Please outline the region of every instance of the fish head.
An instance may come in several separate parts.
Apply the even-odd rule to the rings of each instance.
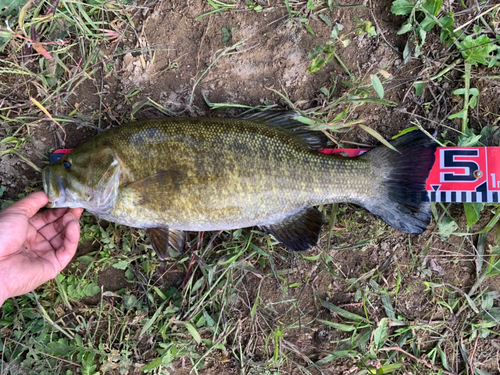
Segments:
[[[101,217],[108,216],[113,207],[118,191],[120,176],[120,164],[111,148],[90,147],[86,143],[53,163],[45,167],[42,172],[43,188],[49,199],[48,208],[66,207],[73,208],[82,207]]]

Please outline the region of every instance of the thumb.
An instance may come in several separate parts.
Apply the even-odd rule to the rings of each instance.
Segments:
[[[61,268],[57,270],[57,273],[61,272],[68,264],[75,255],[79,240],[80,234],[80,227],[78,222],[75,217],[71,213],[67,213],[63,218],[63,223],[62,223],[65,228],[61,235],[63,240],[61,246],[57,249],[55,254]]]

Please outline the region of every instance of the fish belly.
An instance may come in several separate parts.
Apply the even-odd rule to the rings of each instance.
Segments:
[[[281,221],[307,207],[336,202],[356,202],[364,197],[362,186],[370,183],[369,179],[363,179],[359,173],[356,179],[357,163],[332,163],[328,160],[310,160],[306,163],[295,160],[294,163],[270,163],[268,159],[256,159],[255,156],[245,161],[240,159],[238,168],[232,161],[217,158],[218,169],[211,174],[203,173],[201,177],[188,171],[182,173],[185,180],[180,184],[159,184],[155,186],[141,186],[140,189],[125,187],[121,188],[112,213],[107,220],[131,226],[143,228],[165,226],[175,229],[192,231],[223,230],[270,224]]]

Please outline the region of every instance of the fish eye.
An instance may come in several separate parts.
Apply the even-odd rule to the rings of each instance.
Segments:
[[[65,161],[64,160],[63,165],[66,169],[70,169],[71,167],[71,163],[69,161]]]

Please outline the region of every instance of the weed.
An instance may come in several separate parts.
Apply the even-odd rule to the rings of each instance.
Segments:
[[[225,27],[222,28],[222,35],[223,33],[222,40],[222,44],[226,46],[226,47],[230,47],[233,43],[232,38],[232,33],[234,32],[234,28],[232,28],[230,24],[229,24],[227,28]]]

